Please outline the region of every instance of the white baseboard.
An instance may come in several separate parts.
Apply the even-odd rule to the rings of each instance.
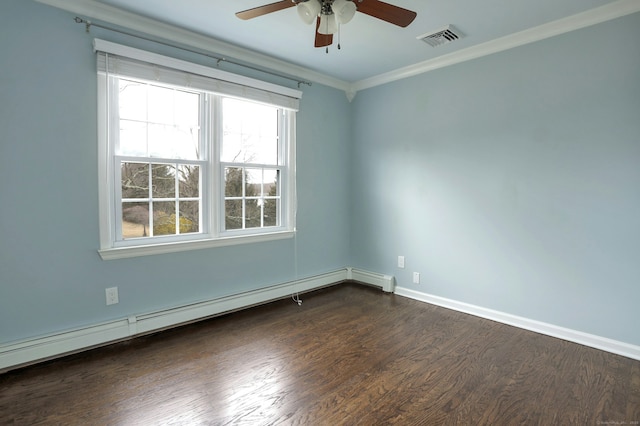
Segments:
[[[550,336],[591,347],[640,361],[640,346],[630,344],[578,331],[538,321],[501,312],[417,291],[402,287],[396,287],[395,294],[461,312],[517,327]]]
[[[369,285],[381,287],[386,292],[393,291],[393,277],[350,268],[340,270],[243,293],[155,312],[132,316],[108,322],[31,339],[0,345],[0,373],[18,367],[118,341],[196,321],[206,318],[288,297],[297,292],[302,293],[336,284],[348,280],[358,281]]]

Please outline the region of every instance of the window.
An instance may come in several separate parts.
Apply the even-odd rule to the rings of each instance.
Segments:
[[[115,242],[137,244],[136,239],[145,238],[150,242],[159,237],[197,234],[203,232],[201,214],[203,202],[201,171],[208,167],[202,154],[204,142],[200,134],[200,112],[202,108],[202,94],[130,79],[112,77],[114,95],[111,100],[114,118],[110,131],[115,149],[114,173],[115,181],[119,183],[115,188]]]
[[[253,228],[276,227],[280,225],[280,202],[281,198],[279,156],[278,120],[279,112],[277,108],[268,106],[248,103],[237,99],[222,98],[223,132],[221,156],[225,184],[224,201],[224,229],[228,231]]]
[[[99,144],[101,255],[105,259],[161,253],[290,237],[295,229],[295,113],[299,92],[276,86],[283,94],[275,92],[272,85],[119,45],[96,40],[98,55]]]

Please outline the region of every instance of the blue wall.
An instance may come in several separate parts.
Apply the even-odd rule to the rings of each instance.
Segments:
[[[91,35],[72,21],[73,15],[31,1],[7,0],[0,3],[0,344],[268,286],[295,279],[294,250],[297,244],[299,278],[350,266],[396,275],[399,286],[639,345],[636,311],[640,295],[640,49],[640,13],[627,17],[358,93],[351,105],[342,92],[318,85],[305,87],[298,119],[298,239],[103,262],[99,257],[96,132],[96,74],[91,42],[95,36],[206,64],[203,58],[93,28]],[[120,304],[105,307],[104,287],[119,286]],[[407,269],[396,268],[396,256],[406,255]],[[287,86],[293,83],[257,74],[248,74]],[[410,284],[413,270],[422,273],[421,285]]]
[[[352,202],[352,259],[354,266],[395,275],[399,286],[638,345],[640,341],[637,310],[640,299],[640,43],[640,14],[633,15],[358,93],[354,106],[355,136],[352,155],[354,187]],[[406,255],[406,269],[396,268],[397,255]],[[421,285],[412,284],[412,271],[421,272]]]
[[[96,116],[96,67],[91,45],[94,36],[207,64],[207,59],[95,29],[86,35],[84,26],[73,23],[74,15],[30,1],[4,0],[0,5],[0,285],[0,344],[12,341],[250,290],[293,280],[295,276],[294,247],[298,249],[298,277],[304,277],[345,267],[349,262],[348,201],[347,175],[350,106],[343,92],[317,85],[302,88],[304,92],[297,121],[298,217],[298,239],[103,262],[97,252],[99,241],[98,226]],[[106,307],[104,289],[111,286],[119,286],[120,304]],[[295,87],[295,83],[273,77],[271,82]],[[331,130],[318,131],[321,123],[332,123]],[[253,74],[267,80],[269,76]]]

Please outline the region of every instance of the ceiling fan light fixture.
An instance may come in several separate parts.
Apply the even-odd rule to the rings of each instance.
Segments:
[[[306,0],[308,1],[301,2],[296,6],[298,14],[303,21],[308,25],[310,25],[315,22],[317,17],[321,10],[321,4],[316,0]]]
[[[338,32],[338,25],[334,14],[322,14],[320,18],[320,23],[317,32],[324,35],[332,35]]]
[[[280,0],[235,13],[237,17],[244,20],[252,19],[296,6],[297,12],[302,20],[309,25],[315,23],[315,34],[314,47],[326,47],[333,43],[333,35],[337,33],[340,39],[339,32],[340,25],[350,22],[357,11],[362,13],[403,28],[409,25],[417,16],[416,12],[378,0]],[[338,50],[341,44],[338,39]]]
[[[356,5],[353,1],[343,0],[335,0],[331,6],[331,7],[339,24],[345,24],[349,22],[354,16],[357,9]]]

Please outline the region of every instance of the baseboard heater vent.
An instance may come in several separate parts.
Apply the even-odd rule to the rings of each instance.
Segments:
[[[395,281],[393,277],[376,273],[350,268],[342,269],[242,293],[149,313],[133,315],[112,321],[25,340],[20,342],[12,342],[0,345],[0,374],[14,368],[119,341],[203,319],[289,297],[296,292],[303,293],[349,281],[350,280],[382,288],[386,292],[393,292]]]
[[[347,268],[347,279],[382,288],[383,292],[394,292],[395,280],[393,276],[386,275],[352,268]]]

